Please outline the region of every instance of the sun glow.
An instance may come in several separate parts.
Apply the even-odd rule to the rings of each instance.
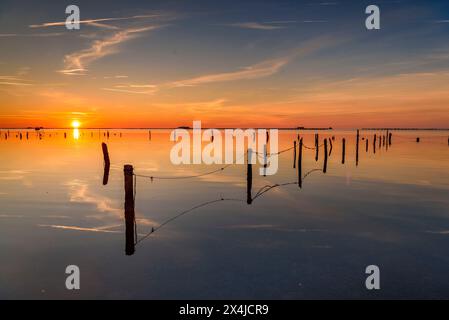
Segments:
[[[78,120],[73,120],[71,123],[72,128],[76,128],[75,129],[79,128],[81,124],[80,123]]]

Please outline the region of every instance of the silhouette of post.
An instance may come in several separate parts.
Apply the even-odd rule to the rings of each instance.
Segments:
[[[104,170],[103,181],[103,185],[107,185],[108,183],[110,168],[110,160],[107,145],[104,143],[102,143],[102,148],[104,160]]]
[[[252,204],[252,162],[251,164],[252,156],[252,149],[250,148],[247,153],[247,204],[250,205]]]
[[[420,143],[420,139],[421,138],[417,137],[416,142],[419,143]]]
[[[376,139],[376,135],[374,136],[373,149],[373,153],[376,154],[376,144],[377,146]]]
[[[107,147],[106,143],[102,143],[102,150],[104,159],[104,163],[106,164],[110,164],[110,160],[108,151],[108,147]]]
[[[356,166],[358,166],[359,160],[359,138],[360,140],[359,130],[357,130],[356,145]]]
[[[333,147],[332,139],[330,138],[328,139],[330,147],[329,153],[329,157],[330,157],[332,153]]]
[[[293,161],[293,169],[296,169],[296,161],[297,147],[297,143],[298,142],[294,141],[294,151],[293,156],[294,154]]]
[[[152,138],[152,134],[150,129],[149,131],[149,139],[151,142]]]
[[[135,233],[134,235],[135,227],[135,205],[134,200],[133,179],[134,181],[133,166],[131,165],[124,165],[124,174],[125,196],[125,223],[126,231],[125,238],[126,236],[125,245],[125,251],[127,256],[133,255],[135,251]]]
[[[367,137],[366,142],[366,152],[370,151],[369,150],[369,141]]]
[[[299,144],[299,148],[298,165],[298,185],[301,189],[302,187],[302,166],[303,148],[303,138],[300,138]]]
[[[317,133],[315,136],[315,145],[316,153],[315,160],[318,161],[319,159],[319,136]]]
[[[389,142],[388,140],[389,146],[391,146],[392,142],[392,133],[389,133]]]
[[[267,144],[265,144],[264,147],[263,151],[264,171],[263,170],[264,174],[264,177],[266,177],[266,171],[268,164],[268,157]]]
[[[328,152],[327,139],[324,139],[324,158],[323,173],[326,173],[327,171]]]
[[[388,150],[389,146],[389,130],[387,130],[386,137],[386,150]]]
[[[345,155],[346,141],[344,137],[342,140],[342,164],[345,164]]]

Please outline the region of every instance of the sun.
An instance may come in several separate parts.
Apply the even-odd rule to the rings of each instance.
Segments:
[[[78,120],[73,120],[71,123],[72,128],[79,128],[81,124],[80,123]]]

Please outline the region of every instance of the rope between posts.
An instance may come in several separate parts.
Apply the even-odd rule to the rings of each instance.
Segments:
[[[197,178],[210,175],[221,172],[230,167],[231,166],[236,165],[234,164],[228,164],[218,169],[207,172],[201,174],[188,176],[171,176],[173,177],[167,176],[163,176],[157,177],[159,176],[154,176],[138,174],[134,174],[135,177],[146,178],[151,179],[151,181],[156,180],[183,180]],[[272,153],[268,155],[270,156],[277,155],[290,151],[295,147],[291,147],[291,148],[286,149],[276,153]],[[260,155],[260,153],[258,152],[254,152],[255,154]],[[245,155],[244,155],[237,160],[241,160],[241,158],[245,156]]]

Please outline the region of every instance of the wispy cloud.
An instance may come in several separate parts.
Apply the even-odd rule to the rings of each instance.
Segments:
[[[12,33],[8,33],[6,34],[0,34],[0,38],[4,38],[21,37],[55,37],[64,35],[64,33],[36,33],[22,34]]]
[[[67,230],[78,231],[92,232],[103,233],[122,233],[121,231],[117,231],[109,230],[108,229],[119,227],[122,225],[107,226],[95,228],[89,227],[70,226],[60,225],[46,225],[40,224],[39,227],[46,227],[50,228]]]
[[[184,87],[192,87],[205,84],[220,82],[227,82],[231,81],[256,79],[266,77],[276,73],[290,61],[290,57],[269,60],[253,65],[244,68],[236,71],[205,75],[188,79],[160,84],[161,85],[141,84],[136,84],[118,85],[111,88],[102,88],[103,90],[122,93],[141,94],[145,94],[149,95],[154,94],[162,89],[166,89]]]
[[[256,22],[246,22],[244,23],[238,23],[230,24],[227,26],[242,28],[246,29],[265,30],[274,30],[286,28],[284,26],[280,26],[271,24],[260,23]]]
[[[102,23],[103,22],[115,21],[132,20],[138,19],[157,18],[162,16],[159,14],[152,14],[148,15],[138,15],[127,17],[117,17],[107,18],[93,19],[83,20],[77,21],[81,24],[85,24],[97,27],[105,28],[110,29],[118,29],[118,27],[113,26]],[[59,22],[48,22],[40,24],[35,24],[28,26],[31,28],[43,28],[52,27],[65,26],[66,22],[64,20]]]
[[[226,82],[242,80],[250,80],[268,77],[277,73],[289,63],[297,58],[308,54],[323,47],[333,45],[341,41],[329,40],[328,36],[315,39],[304,42],[300,47],[293,50],[287,55],[283,57],[266,60],[240,69],[235,71],[207,74],[187,79],[169,82],[157,85],[150,84],[140,85],[134,85],[118,86],[111,88],[103,88],[103,90],[125,93],[144,94],[153,94],[162,89],[167,89],[185,87],[192,87],[211,83]],[[146,90],[132,90],[140,87],[141,88],[149,88]]]
[[[286,57],[282,58],[264,61],[260,63],[246,67],[240,70],[229,72],[205,75],[185,80],[173,82],[171,85],[173,87],[177,87],[194,86],[208,83],[221,82],[240,80],[256,79],[266,77],[275,74],[291,60],[291,57]]]
[[[65,56],[65,68],[59,72],[66,75],[86,75],[88,65],[94,61],[106,56],[117,52],[116,46],[122,43],[135,38],[142,34],[142,33],[160,28],[160,26],[146,26],[148,27],[126,29],[115,33],[113,35],[103,39],[94,41],[90,47]]]

